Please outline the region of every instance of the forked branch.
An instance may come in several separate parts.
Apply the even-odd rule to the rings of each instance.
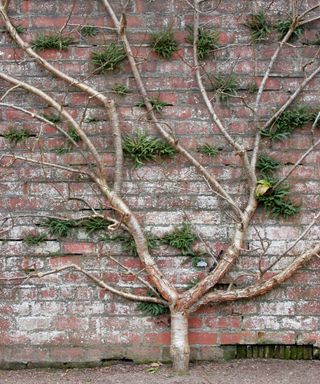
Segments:
[[[34,51],[19,35],[10,20],[7,14],[6,9],[2,0],[0,0],[0,14],[7,30],[12,38],[17,44],[22,49],[42,67],[50,72],[50,73],[64,81],[71,86],[76,87],[91,97],[89,98],[94,98],[100,101],[104,106],[106,110],[112,126],[115,150],[115,172],[114,189],[118,194],[121,189],[122,183],[123,153],[122,149],[121,134],[118,114],[116,109],[114,100],[107,97],[102,93],[82,82],[68,75],[56,68]]]
[[[227,191],[222,186],[213,175],[210,174],[194,157],[187,149],[183,147],[175,137],[167,130],[163,126],[154,113],[154,109],[150,102],[150,99],[139,71],[129,42],[127,38],[125,26],[120,22],[115,13],[108,0],[102,0],[102,2],[110,16],[117,30],[118,34],[124,45],[131,68],[134,77],[148,113],[149,117],[159,132],[171,145],[175,147],[177,151],[187,158],[200,174],[202,174],[211,186],[214,191],[216,191],[228,201],[232,208],[240,218],[243,216],[238,205]],[[122,20],[124,20],[123,16]]]
[[[39,97],[43,100],[47,102],[50,106],[57,110],[71,125],[74,128],[81,139],[86,145],[93,156],[100,172],[100,174],[104,174],[104,166],[101,158],[92,142],[69,113],[56,101],[50,96],[46,93],[33,86],[19,80],[0,71],[0,77],[10,83],[16,85],[34,94]]]

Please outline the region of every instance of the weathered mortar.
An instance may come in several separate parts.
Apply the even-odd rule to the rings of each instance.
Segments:
[[[167,360],[170,339],[167,315],[156,320],[142,315],[133,303],[127,302],[101,290],[78,274],[70,272],[21,284],[0,280],[0,365],[23,362],[48,364],[98,362],[105,359],[124,358],[139,360]],[[186,147],[196,150],[198,143],[210,142],[225,146],[216,161],[199,154],[201,161],[224,182],[231,194],[241,200],[246,189],[238,184],[243,178],[237,158],[225,144],[217,129],[211,123],[196,87],[191,68],[176,55],[169,61],[160,59],[150,51],[146,32],[172,23],[180,44],[180,53],[187,62],[193,57],[191,47],[185,41],[185,26],[192,22],[192,13],[184,1],[151,2],[146,0],[133,0],[128,12],[128,32],[137,55],[149,55],[141,67],[146,86],[152,95],[173,104],[162,112],[162,117],[174,127],[177,136]],[[316,258],[288,282],[263,298],[250,301],[203,308],[190,317],[190,336],[193,358],[203,360],[223,357],[221,345],[246,344],[312,344],[320,347],[319,325],[320,317],[320,259]],[[216,252],[224,247],[232,233],[232,221],[225,213],[224,204],[211,193],[203,179],[181,156],[172,161],[154,162],[133,171],[129,161],[124,182],[125,199],[134,208],[147,230],[155,234],[166,233],[183,222],[188,222],[208,240]],[[39,269],[54,268],[68,262],[78,264],[110,282],[125,287],[138,286],[127,273],[120,272],[106,254],[111,251],[122,263],[136,271],[141,267],[137,259],[124,254],[119,246],[98,243],[98,234],[92,242],[84,232],[59,242],[53,239],[38,246],[29,246],[21,240],[41,221],[38,217],[20,217],[1,242],[0,268],[2,277],[12,278],[23,274],[23,270],[36,264]],[[63,199],[69,193],[85,199],[98,209],[100,203],[91,186],[60,170],[48,169],[46,173],[33,165],[19,163],[13,168],[4,169],[0,182],[2,197],[0,202],[1,214],[64,215],[84,208],[80,202],[65,203]],[[309,155],[290,182],[295,198],[302,203],[303,213],[288,221],[267,219],[261,214],[255,222],[263,238],[273,241],[269,251],[269,260],[283,251],[301,232],[302,225],[308,225],[319,206],[320,174],[320,149]],[[303,46],[297,50],[288,45],[284,50],[267,84],[263,102],[266,114],[288,95],[304,77],[303,64],[313,59],[318,47]],[[64,24],[66,15],[71,8],[71,1],[11,0],[10,14],[16,22],[27,28],[27,39],[42,31],[58,30]],[[142,119],[146,112],[135,105],[141,101],[127,62],[117,72],[91,77],[88,81],[102,91],[111,89],[115,82],[127,83],[132,91],[125,99],[115,95],[121,116],[121,127],[124,132],[143,128],[154,134],[154,127]],[[208,69],[228,72],[232,66],[226,57],[237,61],[234,69],[243,86],[252,81],[254,72],[262,74],[277,44],[268,42],[254,51],[252,47],[242,46],[224,51],[208,61]],[[2,33],[0,51],[2,69],[62,99],[67,87],[29,61],[17,62],[23,55],[12,43],[6,33]],[[254,10],[250,1],[235,2],[224,0],[209,21],[221,31],[222,44],[249,43],[248,32],[243,25],[246,15]],[[66,52],[45,51],[40,54],[72,76],[85,78],[91,69],[90,54],[105,41],[100,32],[96,37],[82,38]],[[227,105],[218,105],[216,110],[242,142],[252,145],[250,111],[231,99]],[[112,173],[112,144],[109,124],[99,105],[92,102],[87,113],[98,121],[85,124],[85,129],[110,162],[107,170]],[[154,251],[162,270],[179,286],[184,287],[198,273],[165,247]],[[299,131],[285,142],[272,144],[270,149],[287,170],[311,144],[311,136]],[[111,22],[99,2],[82,0],[76,4],[71,22],[111,26]],[[34,120],[14,110],[0,110],[0,135],[11,125],[25,127],[36,133]],[[44,126],[43,149],[53,162],[57,155],[53,150],[62,145],[61,135],[48,126]],[[8,96],[8,102],[37,109],[46,105],[34,97],[15,91]],[[71,88],[64,102],[80,118],[80,107],[85,104],[85,95]],[[299,103],[319,105],[319,76],[300,97]],[[234,271],[255,271],[258,258],[253,252],[241,259]],[[319,225],[313,228],[307,239],[298,244],[301,251],[319,239]],[[75,151],[64,155],[66,164],[79,164],[84,160]],[[27,156],[36,138],[32,137],[16,147]],[[286,9],[287,1],[277,0],[271,13],[277,18],[279,12]],[[0,136],[0,154],[8,152],[8,142]],[[261,244],[254,230],[250,234],[252,248]],[[313,36],[319,27],[315,23],[305,33],[305,37]],[[107,41],[114,41],[115,35],[107,29]],[[254,52],[259,60],[254,64]]]

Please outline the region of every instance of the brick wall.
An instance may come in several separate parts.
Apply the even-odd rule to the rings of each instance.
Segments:
[[[34,266],[44,270],[75,263],[117,286],[140,289],[136,281],[107,257],[110,253],[136,272],[141,267],[138,259],[125,253],[119,245],[100,242],[101,232],[89,237],[84,231],[76,231],[66,239],[47,236],[45,242],[36,246],[27,245],[23,240],[30,233],[48,233],[41,225],[44,215],[68,217],[71,213],[89,214],[87,202],[97,210],[105,203],[93,185],[61,170],[40,167],[18,161],[13,166],[1,168],[1,217],[16,216],[2,225],[9,230],[1,232],[0,255],[1,284],[0,321],[0,360],[3,365],[12,362],[52,363],[63,362],[96,362],[109,358],[152,359],[167,359],[170,336],[167,315],[155,319],[143,315],[134,303],[128,302],[103,291],[79,274],[71,272],[31,281],[11,280]],[[151,95],[175,105],[164,109],[160,118],[171,124],[178,139],[213,172],[237,201],[243,201],[246,193],[243,171],[238,167],[238,159],[210,119],[197,89],[192,66],[192,48],[186,41],[186,26],[192,24],[192,11],[185,1],[171,0],[162,1],[132,0],[127,12],[128,34],[147,88]],[[250,301],[210,306],[199,310],[190,317],[190,340],[193,358],[208,359],[221,356],[220,346],[234,344],[312,344],[320,346],[319,328],[320,324],[320,258],[315,258],[288,282],[264,297]],[[218,252],[227,245],[233,230],[233,223],[223,202],[214,196],[203,179],[183,157],[179,155],[173,160],[155,161],[135,170],[127,159],[124,183],[124,196],[148,231],[157,235],[166,233],[186,221]],[[75,42],[67,51],[46,50],[40,54],[58,68],[115,97],[121,117],[121,129],[124,134],[139,129],[155,134],[155,130],[142,108],[136,106],[141,100],[128,63],[124,62],[116,72],[92,75],[91,53],[107,42],[116,41],[116,36],[111,29],[100,29],[95,37],[83,37],[76,25],[89,24],[110,28],[112,24],[100,2],[82,0],[76,2],[65,33],[72,31]],[[277,45],[276,35],[256,46],[251,45],[248,31],[244,24],[249,13],[257,11],[265,2],[224,0],[220,5],[208,3],[217,7],[211,15],[205,12],[201,16],[201,22],[219,28],[221,45],[228,46],[206,60],[206,71],[217,73],[236,73],[240,84],[239,94],[251,105],[255,97],[248,92],[248,85],[255,81],[259,82]],[[104,156],[110,177],[112,173],[113,151],[109,122],[97,102],[89,101],[86,95],[54,78],[25,56],[1,29],[0,69],[39,87],[60,100],[76,119],[80,120],[87,105],[83,127]],[[286,249],[310,222],[320,206],[320,151],[317,147],[289,179],[294,200],[301,204],[301,213],[289,220],[267,218],[262,209],[257,216],[248,243],[252,249],[260,246],[259,236],[271,244],[263,261],[267,263]],[[67,165],[83,164],[84,160],[75,150],[64,154],[56,153],[66,143],[61,134],[48,125],[35,122],[31,117],[9,108],[0,108],[0,155],[13,152],[25,156],[37,154],[53,162],[63,161]],[[308,27],[298,41],[285,47],[275,65],[263,96],[262,121],[292,93],[305,76],[305,71],[312,60],[319,61],[318,46],[306,43],[317,38],[318,22]],[[63,26],[72,7],[72,1],[12,0],[8,11],[13,21],[26,29],[23,38],[30,42],[39,33],[58,30]],[[239,98],[232,98],[225,104],[215,102],[216,111],[241,143],[252,146],[253,132],[251,112]],[[318,129],[312,137],[309,126],[283,142],[263,142],[263,150],[274,155],[283,165],[278,175],[284,174],[319,135]],[[172,282],[182,289],[193,279],[204,273],[193,269],[188,258],[177,255],[172,249],[163,246],[153,252],[160,266]],[[149,49],[149,33],[171,25],[179,42],[179,52],[170,60],[161,59]],[[44,102],[19,90],[13,90],[5,100],[47,114],[53,112]],[[259,257],[255,251],[243,256],[223,283],[229,283],[232,277],[256,271]],[[319,106],[319,77],[311,82],[297,100],[300,105]],[[11,127],[28,129],[34,135],[13,148],[3,135]],[[198,145],[204,143],[214,144],[224,148],[215,160],[195,152]],[[268,12],[274,21],[288,13],[288,1],[276,0]],[[319,240],[319,223],[295,249],[295,254]],[[110,92],[115,83],[127,84],[131,92],[123,98]],[[280,270],[293,256],[287,256],[277,266]],[[8,89],[8,84],[0,82],[2,90]],[[120,2],[112,0],[118,12]],[[304,6],[318,2],[309,0]],[[70,200],[71,196],[84,200]]]

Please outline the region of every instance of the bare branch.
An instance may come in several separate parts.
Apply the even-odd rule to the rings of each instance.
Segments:
[[[8,8],[11,0],[4,0],[4,5],[3,5],[5,10],[6,12]]]
[[[19,35],[16,31],[9,18],[3,5],[3,0],[0,0],[0,14],[11,37],[18,45],[22,49],[41,66],[70,85],[76,87],[92,97],[98,99],[104,106],[106,108],[107,114],[112,124],[113,133],[115,140],[116,162],[116,179],[115,186],[117,191],[121,188],[121,179],[122,171],[121,169],[123,160],[122,145],[119,145],[121,139],[121,135],[119,123],[119,119],[114,100],[108,98],[104,95],[86,84],[64,73],[53,66],[35,52]],[[98,161],[99,166],[101,165]],[[103,170],[101,166],[101,171]]]
[[[95,159],[99,168],[101,174],[105,173],[104,172],[104,168],[102,160],[95,147],[91,141],[78,124],[66,110],[62,106],[46,93],[33,86],[12,77],[8,75],[3,72],[0,72],[0,78],[1,78],[13,84],[18,85],[22,88],[38,96],[44,100],[48,103],[60,113],[74,128],[84,143],[85,143]]]
[[[307,227],[301,234],[287,250],[278,257],[277,257],[275,261],[273,262],[266,268],[262,271],[263,274],[269,270],[271,270],[274,265],[275,265],[285,256],[305,237],[315,224],[319,218],[320,216],[320,210],[315,216],[311,222]]]
[[[108,0],[102,0],[102,1],[108,12],[117,30],[126,50],[131,69],[143,100],[150,118],[161,135],[193,164],[197,170],[199,172],[207,179],[213,189],[225,198],[233,208],[237,205],[232,198],[221,185],[191,154],[191,153],[182,146],[171,133],[164,129],[155,114],[139,71],[137,67],[131,47],[126,35],[125,30],[121,29],[121,25]],[[238,211],[236,211],[237,215]]]
[[[85,275],[97,285],[106,290],[124,298],[135,301],[151,302],[156,303],[160,303],[167,306],[167,302],[163,300],[156,297],[145,296],[141,296],[137,295],[117,289],[109,285],[100,279],[99,279],[90,273],[75,264],[71,264],[66,266],[61,267],[45,272],[33,272],[29,275],[31,279],[32,278],[41,278],[64,271],[69,269],[73,269]]]
[[[305,20],[300,21],[298,24],[300,26],[310,23],[311,23],[320,19],[320,16],[316,16],[316,17]]]
[[[116,192],[110,190],[105,180],[94,175],[93,178],[102,193],[108,200],[113,209],[121,214],[121,219],[120,223],[123,223],[128,229],[134,239],[139,257],[145,267],[147,272],[157,289],[165,299],[171,302],[175,302],[178,294],[175,288],[164,276],[159,269],[155,261],[150,254],[146,237],[137,219],[135,216],[126,204],[119,196]]]
[[[120,193],[122,188],[123,168],[123,159],[122,140],[118,117],[114,103],[109,105],[109,117],[111,121],[113,128],[113,139],[115,150],[115,162],[114,183],[113,188],[116,193]]]
[[[320,123],[320,111],[319,111],[312,125],[311,132],[313,133],[318,123],[319,121]]]
[[[282,112],[284,112],[287,107],[293,102],[300,93],[307,85],[320,71],[320,66],[318,66],[300,85],[295,91],[281,107],[282,108],[278,109],[276,113],[274,113],[272,117],[266,122],[262,128],[262,130],[268,127],[280,116]]]
[[[279,180],[277,182],[273,187],[274,189],[276,188],[288,178],[297,168],[308,155],[320,144],[320,139],[318,139],[316,143],[315,143],[301,156],[284,176]]]
[[[216,291],[205,294],[199,302],[192,306],[191,311],[194,311],[201,306],[207,304],[211,302],[221,302],[234,301],[244,299],[248,299],[262,295],[263,295],[290,278],[300,267],[312,259],[312,257],[317,256],[320,251],[320,244],[308,250],[297,257],[295,259],[290,265],[281,272],[277,274],[271,278],[265,281],[260,281],[255,284],[243,289],[234,290],[230,291]]]
[[[193,48],[193,58],[197,82],[203,99],[206,105],[210,115],[212,119],[219,129],[222,134],[230,145],[234,148],[236,152],[240,157],[242,161],[248,176],[251,190],[254,190],[256,185],[256,178],[255,173],[249,162],[246,150],[235,141],[229,134],[216,114],[203,84],[200,72],[200,67],[198,58],[197,45],[199,29],[199,21],[198,4],[196,0],[194,2],[194,7],[196,11],[194,13],[194,22],[193,31],[194,35]]]
[[[15,89],[21,87],[18,85],[16,85],[12,87],[7,90],[0,99],[1,102],[5,99],[8,94]]]
[[[256,98],[254,109],[254,124],[257,129],[253,150],[251,161],[252,168],[255,168],[258,158],[258,154],[260,146],[261,132],[258,127],[259,111],[260,104],[262,95],[267,81],[270,75],[272,69],[280,53],[283,46],[290,38],[295,28],[293,23],[284,37],[283,37],[273,55],[272,56],[266,71],[260,84]]]
[[[104,30],[103,29],[115,31],[116,29],[117,28],[103,26],[88,24],[80,24],[74,23],[70,23],[67,25],[72,26],[78,27],[77,30],[80,27],[92,27],[100,29]]]
[[[121,263],[115,258],[110,254],[107,255],[107,256],[122,268],[125,269],[128,273],[132,275],[139,281],[148,288],[157,296],[159,296],[159,293],[155,290],[153,286],[145,280],[140,277],[138,273],[133,272],[132,270]]]
[[[319,19],[320,17],[320,16],[306,20],[303,20],[303,19],[306,15],[310,13],[316,9],[320,7],[320,4],[318,4],[308,9],[299,16],[298,25],[299,26],[309,23],[310,23]]]
[[[197,11],[197,4],[196,6],[197,1],[195,0],[195,4],[194,7],[195,11],[194,16],[194,23],[193,30],[194,34],[193,51],[193,56],[194,66],[196,77],[200,92],[209,112],[212,119],[219,129],[229,144],[238,152],[243,152],[244,150],[229,134],[226,130],[218,116],[216,114],[213,108],[202,81],[202,78],[200,72],[200,67],[198,58],[197,45],[199,25],[199,15]]]
[[[67,26],[70,20],[76,4],[76,0],[73,0],[72,6],[70,12],[69,12],[65,22],[63,26],[61,28],[59,32],[60,36],[61,35]]]
[[[17,160],[21,160],[22,161],[40,165],[41,166],[45,166],[59,169],[74,173],[90,176],[91,176],[88,172],[80,170],[81,169],[76,169],[61,165],[53,163],[47,162],[41,160],[37,160],[21,156],[18,156],[10,154],[5,154],[0,157],[0,161],[4,158],[8,157],[12,159],[12,163]]]

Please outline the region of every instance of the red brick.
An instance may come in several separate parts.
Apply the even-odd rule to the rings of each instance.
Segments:
[[[57,297],[57,289],[56,287],[52,287],[50,288],[45,288],[41,289],[39,293],[40,297],[40,298],[47,299],[56,299]]]
[[[146,344],[157,345],[157,344],[168,345],[170,344],[171,337],[169,332],[165,332],[167,333],[154,334],[156,333],[149,333],[144,335],[144,341]]]
[[[191,328],[201,328],[202,324],[202,322],[201,318],[197,317],[190,317],[188,321],[189,327],[189,328],[193,329]]]
[[[242,340],[242,335],[238,333],[233,333],[235,334],[229,333],[222,333],[220,334],[219,335],[219,341],[221,345],[240,344]]]
[[[241,318],[237,316],[238,317],[229,316],[231,317],[223,317],[207,318],[204,322],[205,326],[215,329],[217,328],[220,329],[226,328],[231,329],[239,328],[241,324]]]
[[[213,333],[208,333],[204,332],[200,333],[193,332],[189,332],[189,341],[191,345],[196,344],[206,345],[211,344],[213,345],[217,343],[217,334]]]
[[[77,243],[64,243],[64,244],[63,248],[65,253],[73,254],[94,253],[95,249],[95,245],[93,243],[89,243],[79,242]]]
[[[0,328],[2,332],[7,331],[9,330],[10,326],[10,321],[7,319],[1,317],[0,320]]]

